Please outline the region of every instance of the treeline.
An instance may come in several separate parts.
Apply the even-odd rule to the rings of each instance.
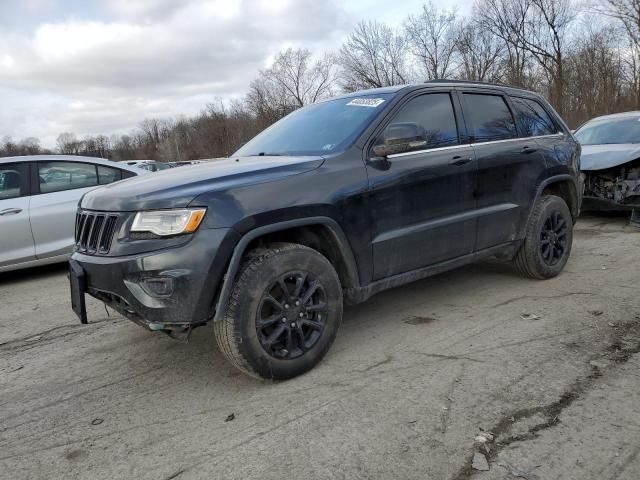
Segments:
[[[60,153],[106,157],[114,159],[154,159],[170,161],[227,156],[262,129],[299,107],[344,92],[436,79],[459,79],[508,84],[537,91],[545,96],[572,127],[598,115],[640,108],[640,9],[638,0],[593,0],[587,3],[581,0],[477,0],[470,17],[461,17],[453,10],[440,9],[430,1],[408,16],[400,27],[394,28],[382,22],[372,21],[359,23],[337,52],[311,52],[305,49],[288,49],[277,54],[271,67],[259,72],[242,101],[210,104],[196,117],[171,119],[145,119],[131,134],[87,136],[81,139],[69,132],[60,133],[55,150]],[[5,137],[0,146],[1,156],[44,152],[37,139],[29,138],[17,142]]]

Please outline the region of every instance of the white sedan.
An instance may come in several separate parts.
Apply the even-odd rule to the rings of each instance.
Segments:
[[[78,202],[85,193],[96,187],[149,172],[145,170],[98,158],[61,155],[38,155],[0,158],[0,272],[65,261],[73,250],[75,219]]]

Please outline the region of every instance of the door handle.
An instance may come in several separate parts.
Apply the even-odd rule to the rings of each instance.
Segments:
[[[450,162],[449,163],[450,165],[459,166],[466,164],[472,161],[472,158],[468,157],[454,156]]]
[[[23,209],[15,208],[9,208],[0,211],[0,216],[11,215],[17,214],[23,211],[21,210]]]
[[[521,153],[530,154],[536,152],[537,150],[538,149],[527,146],[524,146],[521,151],[523,152]]]

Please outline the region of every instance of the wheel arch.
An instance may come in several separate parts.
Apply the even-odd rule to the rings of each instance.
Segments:
[[[302,244],[314,249],[326,257],[332,264],[336,270],[343,288],[354,288],[360,285],[357,267],[354,256],[347,238],[339,224],[333,219],[329,217],[311,217],[302,219],[296,219],[258,227],[244,234],[236,246],[227,267],[215,306],[214,322],[222,320],[228,303],[228,298],[245,254],[251,250],[270,243],[282,241]]]
[[[557,196],[563,199],[569,208],[574,222],[575,223],[579,214],[580,206],[579,188],[575,179],[569,175],[560,175],[562,176],[552,177],[543,183],[539,189],[536,202],[540,196],[549,194]]]
[[[546,194],[556,195],[563,199],[567,204],[571,213],[574,224],[576,222],[580,211],[581,203],[581,191],[578,185],[578,180],[573,176],[569,174],[560,174],[547,177],[538,184],[535,195],[529,209],[526,221],[521,227],[520,234],[520,238],[524,238],[527,226],[533,213],[535,206],[541,197]]]

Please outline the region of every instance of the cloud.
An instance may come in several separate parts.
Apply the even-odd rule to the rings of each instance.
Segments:
[[[209,102],[219,99],[240,98],[260,68],[265,67],[276,52],[288,46],[309,48],[316,51],[337,48],[358,20],[384,15],[389,3],[382,0],[355,0],[349,3],[338,0],[0,0],[0,94],[5,101],[0,114],[0,135],[8,134],[16,137],[39,136],[45,145],[52,146],[58,133],[67,130],[80,135],[129,131],[146,117],[197,113]],[[418,6],[421,0],[410,0],[401,16],[397,7],[389,18],[398,19]]]
[[[82,135],[130,129],[146,116],[192,114],[214,99],[240,96],[268,58],[285,45],[304,46],[317,49],[343,35],[346,28],[345,15],[335,3],[312,0],[259,0],[250,2],[238,0],[186,0],[181,2],[165,0],[105,0],[103,4],[91,6],[105,13],[89,20],[82,10],[67,18],[40,22],[25,33],[12,28],[0,36],[0,89],[11,94],[16,111],[12,116],[14,123],[6,124],[8,114],[1,116],[0,131],[16,136],[37,135],[45,138],[49,145],[62,128],[72,130]],[[34,5],[48,0],[30,0]],[[33,98],[38,98],[39,107],[35,107]],[[45,120],[33,121],[40,114]],[[25,103],[16,105],[18,99]]]

